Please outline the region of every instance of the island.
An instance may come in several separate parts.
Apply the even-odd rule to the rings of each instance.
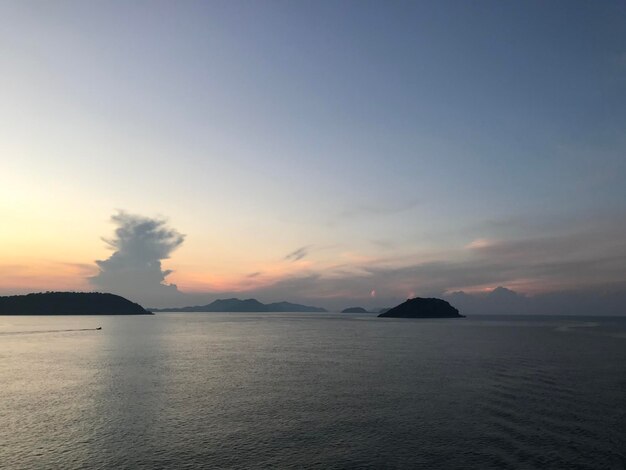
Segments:
[[[341,311],[341,313],[367,313],[369,312],[365,309],[361,307],[349,307],[351,308],[347,308]]]
[[[255,299],[249,299],[241,300],[234,297],[229,299],[218,299],[211,303],[206,305],[171,308],[149,309],[154,312],[249,312],[253,313],[258,312],[326,312],[327,310],[321,308],[303,305],[287,302],[277,302],[268,304],[264,304]]]
[[[436,298],[423,298],[417,297],[408,300],[397,306],[390,309],[385,312],[378,315],[378,317],[401,318],[463,318],[464,316],[459,314],[459,311],[444,300]]]
[[[93,292],[89,293],[77,292],[46,292],[44,293],[33,293],[24,295],[0,296],[0,315],[151,315],[152,313],[139,305],[123,297],[114,294]]]

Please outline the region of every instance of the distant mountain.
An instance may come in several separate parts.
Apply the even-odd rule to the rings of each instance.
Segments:
[[[255,299],[240,300],[235,298],[229,299],[219,299],[206,306],[208,311],[219,312],[254,312],[265,311],[265,305]]]
[[[421,298],[417,297],[408,300],[384,313],[379,314],[378,317],[409,318],[459,318],[464,316],[459,314],[459,311],[444,300],[436,298]]]
[[[341,311],[341,313],[367,313],[369,312],[365,309],[361,307],[349,307],[351,308],[347,308]]]
[[[121,315],[152,314],[139,305],[120,296],[107,293],[50,292],[45,293],[35,293],[24,295],[6,296],[0,297],[0,315]]]
[[[229,299],[219,299],[209,304],[200,306],[192,306],[175,308],[155,309],[150,310],[157,312],[327,312],[322,308],[308,306],[287,302],[281,302],[264,304],[255,299],[251,299],[241,300],[234,297]]]

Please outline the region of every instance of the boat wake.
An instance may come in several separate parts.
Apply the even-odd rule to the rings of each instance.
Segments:
[[[69,332],[90,331],[97,331],[103,329],[100,327],[95,328],[69,329],[45,330],[14,331],[4,332],[0,332],[0,336],[15,335],[38,334],[49,333]]]

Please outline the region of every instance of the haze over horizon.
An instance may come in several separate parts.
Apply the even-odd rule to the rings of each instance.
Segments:
[[[199,304],[221,297],[254,297],[264,302],[284,300],[329,308],[390,306],[412,296],[446,295],[468,303],[453,292],[487,293],[501,285],[524,296],[498,289],[491,297],[493,304],[526,311],[530,297],[542,300],[541,312],[570,306],[622,314],[626,291],[626,4],[619,2],[280,2],[13,2],[0,3],[4,27],[0,31],[0,109],[2,170],[0,174],[0,295],[49,290],[107,290],[155,308]]]

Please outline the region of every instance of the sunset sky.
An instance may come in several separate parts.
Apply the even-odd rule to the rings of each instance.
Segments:
[[[565,291],[601,292],[626,288],[626,3],[619,1],[466,1],[399,2],[337,1],[0,1],[0,295],[49,290],[101,290],[118,281],[120,293],[152,306],[182,305],[233,295],[269,301],[287,300],[325,306],[384,306],[415,295],[437,295],[455,291],[484,292],[501,285],[528,295]]]

